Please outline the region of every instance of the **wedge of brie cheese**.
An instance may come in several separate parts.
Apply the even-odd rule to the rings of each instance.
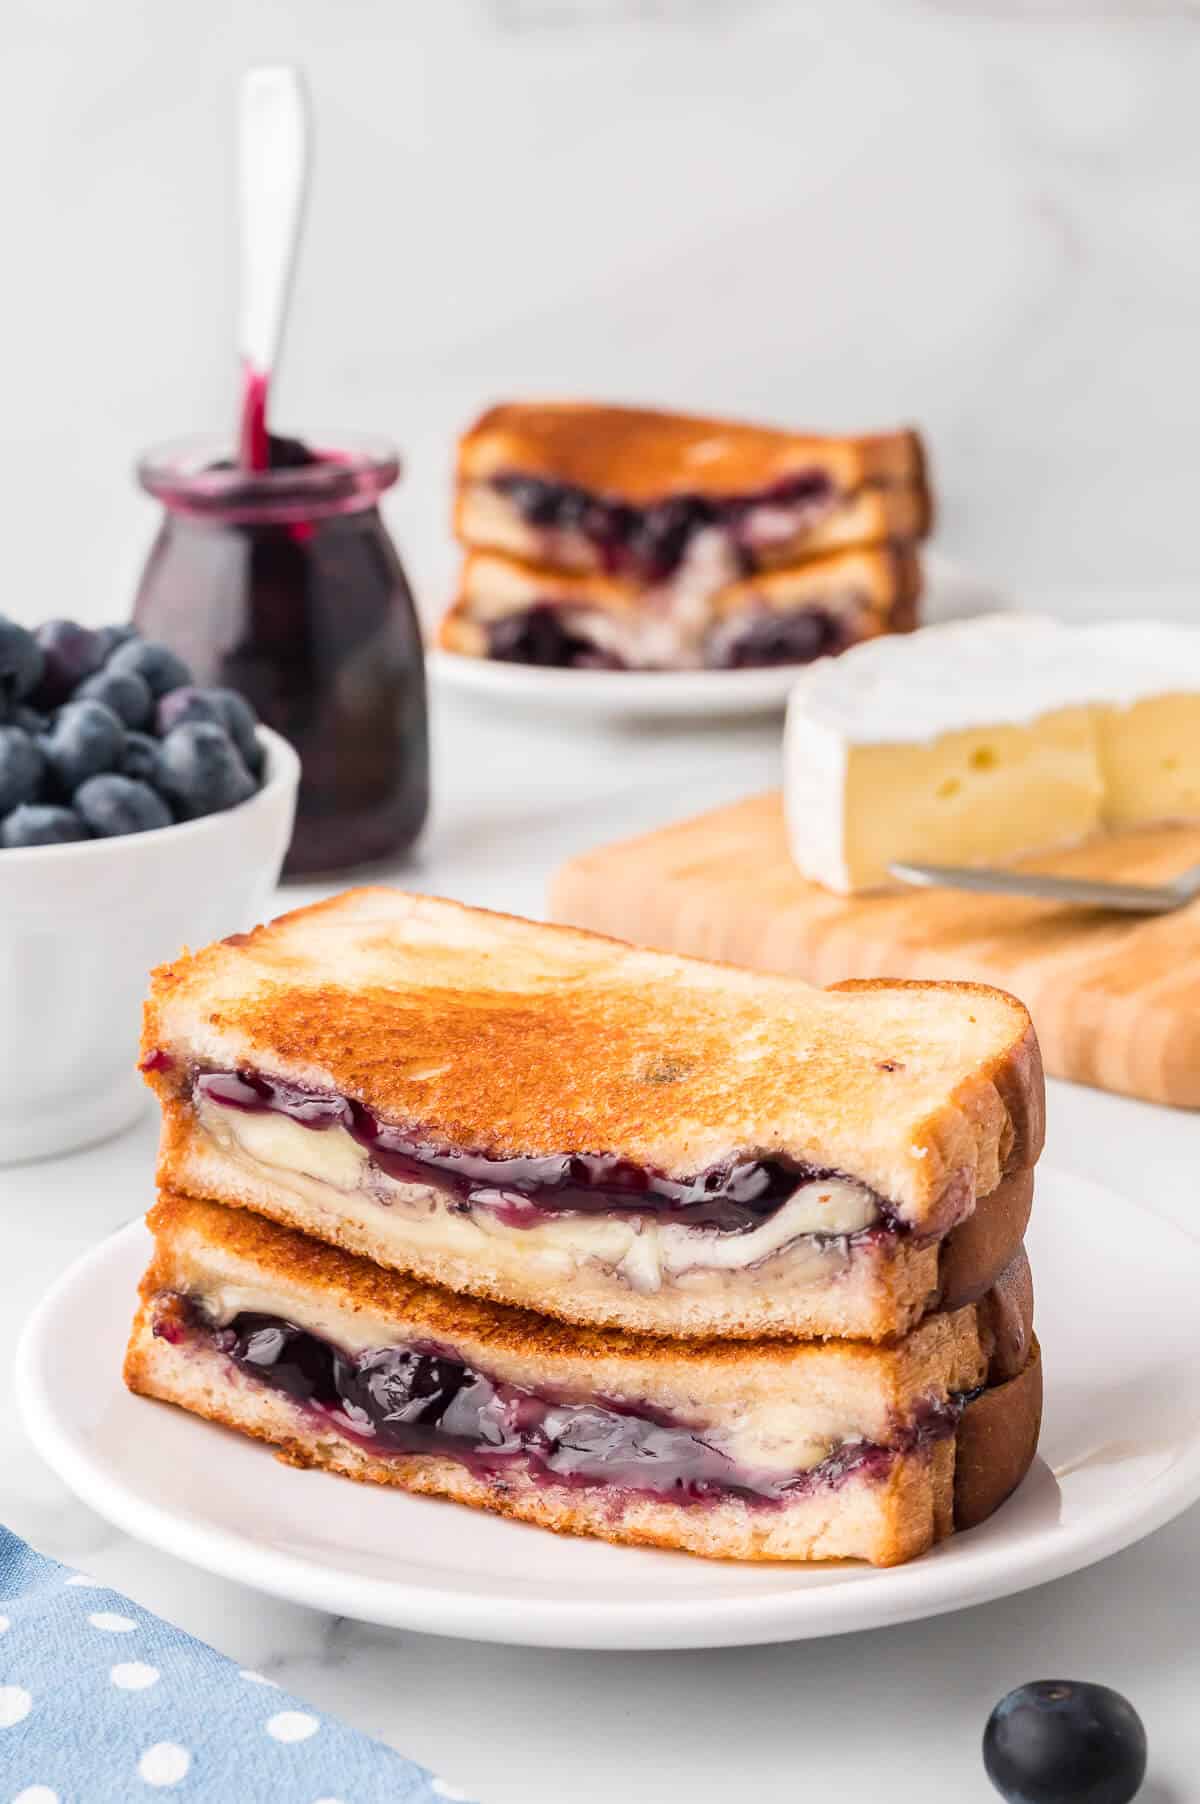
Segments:
[[[1073,628],[1034,616],[996,615],[873,641],[810,666],[791,691],[785,739],[785,802],[792,855],[803,874],[841,894],[889,888],[889,865],[897,860],[950,864],[998,864],[1132,826],[1200,818],[1200,628],[1139,623]]]

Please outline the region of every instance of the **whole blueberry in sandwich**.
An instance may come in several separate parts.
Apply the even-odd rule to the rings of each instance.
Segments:
[[[157,642],[144,640],[135,637],[117,646],[108,659],[106,669],[113,672],[132,672],[142,678],[156,700],[168,691],[191,684],[191,672],[181,658],[167,647]]]
[[[1074,1681],[1051,1680],[1028,1683],[1007,1694],[994,1708],[983,1737],[983,1759],[989,1779],[1008,1804],[1130,1804],[1142,1784],[1147,1764],[1147,1738],[1140,1718],[1124,1697],[1103,1685]]]
[[[79,684],[99,667],[104,657],[104,648],[97,634],[87,627],[65,619],[54,619],[37,628],[34,636],[43,655],[43,672],[32,698],[35,705],[43,709],[56,707],[68,699]]]
[[[86,825],[74,809],[60,806],[24,804],[18,807],[0,821],[0,846],[11,849],[69,843],[87,839],[89,835]]]
[[[37,801],[45,777],[46,761],[36,739],[18,726],[0,726],[0,815],[6,815],[19,805]]]
[[[37,688],[43,673],[44,655],[33,634],[7,617],[0,616],[0,711],[20,703]]]
[[[174,820],[164,799],[146,783],[122,775],[107,773],[90,778],[79,787],[74,798],[74,807],[92,834],[98,837],[114,837],[138,833],[169,826]]]
[[[137,730],[147,726],[154,711],[154,702],[149,688],[144,679],[134,671],[116,671],[110,668],[103,668],[86,679],[76,690],[75,699],[94,699],[106,705],[130,728]]]
[[[47,763],[60,789],[68,797],[89,777],[117,768],[125,743],[125,729],[119,717],[100,701],[87,699],[68,703],[60,708],[42,742]]]
[[[171,730],[161,743],[161,787],[182,819],[195,819],[238,805],[255,793],[257,786],[226,729],[208,720],[187,721]]]

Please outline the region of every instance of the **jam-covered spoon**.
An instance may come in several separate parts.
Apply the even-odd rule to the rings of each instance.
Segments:
[[[307,186],[309,114],[306,92],[299,71],[286,65],[251,69],[242,80],[239,137],[239,168],[241,288],[238,335],[243,377],[238,462],[251,471],[269,467],[267,400],[289,302]]]

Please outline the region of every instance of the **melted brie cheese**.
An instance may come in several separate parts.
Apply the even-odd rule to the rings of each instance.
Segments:
[[[581,1260],[596,1261],[612,1270],[636,1290],[651,1293],[692,1274],[743,1271],[755,1267],[804,1237],[844,1237],[863,1230],[879,1217],[872,1192],[848,1179],[809,1180],[773,1214],[748,1233],[724,1234],[646,1215],[547,1213],[526,1226],[513,1226],[483,1202],[473,1202],[467,1214],[452,1208],[450,1196],[436,1186],[392,1180],[372,1163],[368,1153],[344,1128],[310,1129],[276,1113],[237,1111],[201,1097],[195,1110],[202,1129],[230,1156],[259,1175],[284,1176],[289,1187],[321,1210],[369,1220],[375,1232],[387,1239],[388,1217],[381,1204],[401,1215],[400,1233],[419,1220],[422,1243],[449,1253],[469,1256],[483,1236],[512,1244],[527,1261],[542,1264],[548,1276],[567,1276]]]

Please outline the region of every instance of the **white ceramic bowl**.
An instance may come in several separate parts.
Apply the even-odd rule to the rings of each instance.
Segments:
[[[141,1011],[151,967],[176,955],[186,945],[197,948],[261,920],[290,841],[299,776],[299,759],[278,734],[259,729],[266,754],[265,782],[257,795],[235,809],[138,835],[58,846],[0,850],[0,1164],[61,1153],[116,1133],[135,1118],[148,1094],[136,1070]]]

